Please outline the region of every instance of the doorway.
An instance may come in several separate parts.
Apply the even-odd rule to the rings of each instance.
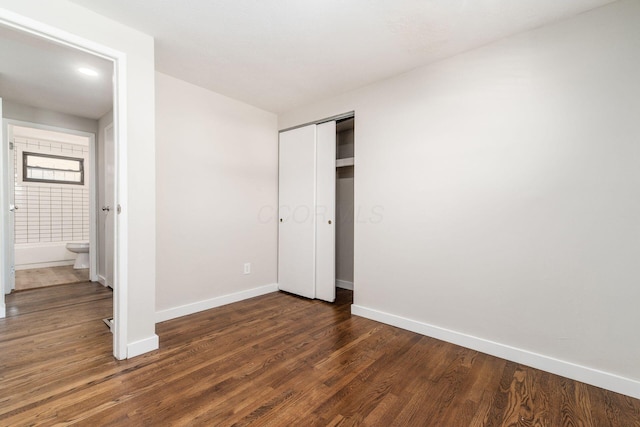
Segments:
[[[118,149],[119,141],[124,141],[125,129],[125,116],[120,104],[125,102],[126,94],[124,83],[120,84],[126,74],[125,55],[114,50],[28,19],[0,11],[0,29],[3,33],[2,40],[14,42],[18,39],[27,37],[31,39],[28,45],[48,44],[49,48],[44,50],[41,59],[55,51],[62,55],[78,56],[83,55],[89,62],[98,60],[107,63],[110,71],[108,76],[113,135],[113,200],[118,201],[118,194],[125,195],[127,182],[118,180],[120,170],[117,165],[126,163],[126,152]],[[126,273],[118,257],[126,256],[126,241],[122,241],[120,236],[126,235],[126,218],[114,219],[113,234],[113,258],[112,284],[114,291],[113,353],[116,358],[124,360],[127,356],[127,304]],[[64,108],[58,110],[55,103],[65,101],[65,95],[50,96],[52,91],[61,90],[69,85],[56,83],[55,79],[41,79],[39,88],[44,90],[37,97],[41,102],[50,104],[35,109],[26,102],[16,102],[15,93],[11,93],[10,89],[18,87],[17,81],[12,82],[3,71],[3,78],[0,84],[0,97],[4,98],[4,117],[9,117],[17,111],[28,114],[36,112],[43,120],[39,123],[48,123],[53,118],[72,115]],[[0,176],[0,222],[2,226],[2,259],[0,263],[0,274],[3,290],[0,294],[0,316],[5,316],[4,292],[11,282],[10,278],[14,272],[10,258],[13,242],[7,238],[10,234],[8,217],[14,214],[14,210],[9,207],[8,151],[7,129],[3,129],[2,148],[0,155],[3,172]],[[40,66],[26,69],[22,76],[32,76],[34,70],[60,71],[59,67],[46,67]],[[13,59],[24,55],[23,51],[8,50],[8,54],[14,56],[8,61],[0,61],[3,66],[14,63]],[[84,90],[77,85],[74,88],[77,93],[94,93]],[[92,73],[90,67],[81,72]],[[117,203],[113,208],[116,217]],[[67,101],[67,107],[73,103]],[[46,110],[45,114],[38,113]]]
[[[8,196],[13,215],[8,215],[9,227],[8,240],[14,242],[13,253],[8,253],[13,269],[5,293],[73,283],[97,280],[96,262],[98,245],[96,233],[96,136],[91,133],[14,120],[4,120],[8,144]]]

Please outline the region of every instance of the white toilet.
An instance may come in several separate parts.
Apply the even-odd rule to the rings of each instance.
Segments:
[[[74,264],[74,269],[85,269],[89,268],[89,242],[71,242],[66,244],[66,249],[74,253],[78,253]]]

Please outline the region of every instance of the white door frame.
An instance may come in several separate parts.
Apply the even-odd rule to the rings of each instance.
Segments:
[[[2,171],[0,174],[0,281],[2,281],[0,288],[0,318],[6,317],[6,311],[4,295],[5,286],[10,286],[9,281],[9,275],[7,270],[7,266],[11,261],[6,254],[7,246],[8,242],[13,243],[8,235],[8,225],[5,221],[5,217],[10,214],[8,209],[9,202],[8,198],[9,192],[4,190],[8,184],[8,179],[5,178],[9,171],[6,155],[4,152],[5,146],[5,142],[7,139],[4,126],[0,131],[0,168]],[[2,98],[0,98],[0,117],[3,112],[2,105]]]
[[[23,121],[10,119],[3,119],[3,126],[7,140],[4,144],[8,147],[12,135],[9,131],[9,126],[19,126],[45,130],[80,136],[88,138],[89,160],[89,236],[90,250],[89,254],[90,264],[89,279],[94,282],[98,280],[97,269],[97,255],[98,251],[97,228],[97,166],[96,135],[92,133],[88,132],[37,123]],[[8,220],[10,226],[13,217],[9,215]],[[7,184],[10,186],[12,180],[10,177]],[[15,260],[15,245],[8,245],[13,247]],[[13,191],[9,186],[8,191]],[[7,161],[12,161],[8,157]],[[11,171],[12,167],[7,169]]]
[[[114,65],[113,93],[114,101],[114,129],[115,166],[114,187],[116,208],[127,201],[127,119],[126,115],[127,87],[126,83],[127,67],[126,54],[114,49],[46,24],[0,8],[0,23],[13,28],[112,61]],[[128,301],[128,272],[127,266],[128,246],[127,241],[128,229],[127,216],[117,214],[115,224],[114,255],[114,315],[113,354],[118,359],[127,359]],[[6,178],[0,173],[0,188],[3,194],[1,199],[6,201],[7,191]],[[3,201],[0,211],[0,223],[5,226],[8,207]],[[4,294],[0,291],[0,307],[4,307]],[[4,272],[0,272],[0,277],[4,277]],[[6,156],[2,154],[1,161]]]

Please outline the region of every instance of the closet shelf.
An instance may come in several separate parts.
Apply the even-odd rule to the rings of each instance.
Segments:
[[[341,167],[352,166],[354,165],[354,157],[350,157],[348,158],[336,159],[336,166],[337,168]]]

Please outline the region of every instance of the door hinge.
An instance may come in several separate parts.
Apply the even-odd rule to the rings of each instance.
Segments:
[[[117,207],[117,213],[120,214],[122,210],[122,209],[120,204],[118,204]]]
[[[14,149],[14,144],[13,142],[9,142],[9,149],[12,150]]]

